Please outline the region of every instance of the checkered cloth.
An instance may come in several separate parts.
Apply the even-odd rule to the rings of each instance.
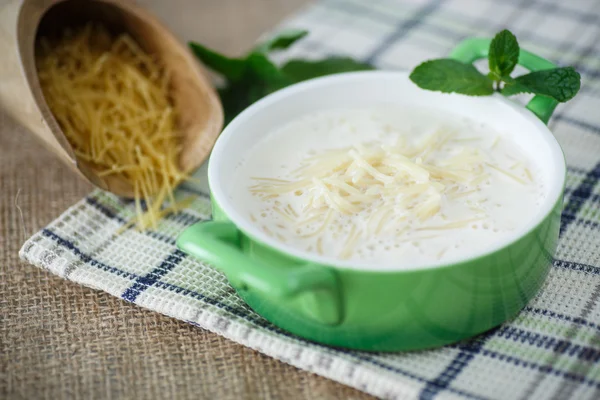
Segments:
[[[107,292],[125,300],[215,332],[278,359],[383,398],[398,399],[420,398],[517,399],[550,398],[600,399],[600,155],[600,5],[597,0],[513,0],[499,1],[439,0],[405,1],[383,0],[324,0],[310,7],[283,25],[310,29],[311,35],[282,56],[318,58],[330,54],[346,54],[389,69],[409,69],[425,59],[443,56],[464,37],[489,36],[506,27],[515,32],[524,48],[564,65],[574,65],[583,75],[583,88],[576,99],[558,108],[549,125],[566,153],[569,168],[560,242],[554,265],[543,289],[515,320],[471,340],[435,350],[392,354],[381,354],[335,349],[305,341],[280,330],[246,307],[221,274],[176,250],[175,238],[186,226],[211,217],[206,183],[180,189],[200,195],[186,212],[164,219],[157,230],[140,233],[129,230],[118,236],[114,233],[135,213],[131,204],[98,190],[85,198],[24,244],[20,257],[65,278]],[[204,168],[196,174],[205,180]]]

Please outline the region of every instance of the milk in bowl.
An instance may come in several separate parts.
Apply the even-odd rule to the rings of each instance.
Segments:
[[[380,269],[403,269],[452,263],[488,251],[502,243],[507,243],[532,220],[546,196],[545,183],[548,178],[532,153],[533,149],[522,148],[514,138],[519,132],[498,131],[484,123],[438,110],[400,106],[383,106],[367,108],[336,109],[313,112],[271,130],[249,149],[236,167],[231,197],[244,207],[243,216],[282,246],[314,256],[333,264],[343,261],[358,265],[372,265]]]

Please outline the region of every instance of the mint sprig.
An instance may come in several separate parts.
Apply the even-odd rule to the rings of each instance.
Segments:
[[[516,37],[509,30],[503,30],[497,34],[491,42],[488,55],[489,74],[485,75],[478,71],[473,65],[450,59],[437,59],[424,62],[415,68],[410,75],[410,79],[418,86],[424,89],[449,93],[453,92],[467,95],[478,96],[489,95],[496,91],[508,96],[521,93],[529,93],[549,97],[559,102],[565,102],[573,98],[579,92],[581,78],[579,73],[572,67],[566,67],[537,71],[513,78],[511,74],[518,62],[520,50]]]
[[[196,57],[208,67],[222,76],[225,81],[219,91],[225,114],[226,124],[247,107],[261,98],[284,87],[304,80],[335,73],[373,69],[370,65],[362,63],[346,57],[331,57],[321,60],[313,61],[298,59],[291,60],[279,67],[267,57],[273,52],[287,48],[308,34],[307,30],[293,30],[285,31],[253,48],[249,53],[242,57],[236,58],[228,57],[197,43],[192,42],[189,44]]]

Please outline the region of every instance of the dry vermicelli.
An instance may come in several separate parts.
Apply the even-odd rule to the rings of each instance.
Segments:
[[[76,30],[67,29],[59,39],[40,38],[36,54],[36,60],[40,84],[47,103],[74,150],[77,158],[91,164],[98,176],[117,175],[131,184],[134,194],[137,216],[127,226],[135,224],[140,230],[155,227],[159,218],[183,205],[176,202],[173,194],[174,188],[188,175],[178,167],[181,144],[177,124],[177,114],[169,95],[169,74],[156,60],[142,50],[130,35],[124,34],[114,37],[102,26],[90,23],[83,28]],[[170,207],[162,209],[165,200],[170,200]]]

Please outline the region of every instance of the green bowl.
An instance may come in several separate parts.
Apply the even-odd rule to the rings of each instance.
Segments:
[[[258,314],[285,330],[307,339],[334,346],[373,351],[391,351],[421,349],[448,344],[483,332],[515,316],[540,289],[551,265],[558,238],[566,169],[564,157],[558,144],[545,124],[557,104],[551,99],[537,96],[525,108],[501,96],[473,97],[425,91],[411,83],[406,72],[372,71],[335,75],[304,82],[279,91],[254,104],[238,116],[222,133],[211,155],[208,174],[213,206],[213,221],[194,224],[181,234],[176,243],[182,250],[222,271],[239,294]],[[288,121],[316,111],[332,108],[370,107],[389,104],[419,106],[438,109],[485,122],[500,131],[519,130],[518,145],[537,150],[531,153],[543,167],[547,196],[529,224],[516,233],[511,240],[500,242],[492,249],[451,263],[427,265],[412,269],[392,270],[345,261],[333,262],[321,256],[300,252],[265,235],[243,212],[244,206],[230,194],[235,165],[245,152],[265,134]],[[451,56],[466,63],[486,56],[490,40],[472,39],[462,43]],[[554,64],[522,50],[519,63],[530,70],[551,68]]]

